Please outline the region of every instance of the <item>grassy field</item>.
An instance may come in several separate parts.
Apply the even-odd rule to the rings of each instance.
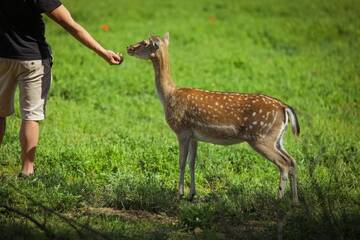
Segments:
[[[177,85],[213,90],[265,93],[281,99],[296,109],[302,130],[301,136],[297,141],[289,130],[286,135],[286,148],[298,162],[300,206],[292,206],[289,185],[284,201],[275,200],[279,174],[273,164],[259,156],[245,144],[225,147],[202,143],[199,147],[196,171],[198,194],[193,203],[177,200],[178,154],[176,138],[166,124],[160,102],[155,94],[154,73],[150,63],[126,56],[122,66],[109,66],[101,59],[83,47],[58,26],[47,19],[47,37],[52,46],[54,55],[54,79],[47,110],[47,120],[41,125],[41,140],[38,148],[36,177],[20,181],[16,176],[20,169],[18,134],[20,119],[19,111],[9,119],[7,132],[0,153],[0,239],[305,239],[359,239],[360,233],[360,137],[360,2],[355,0],[253,1],[238,0],[216,1],[212,0],[190,1],[123,0],[77,1],[63,0],[75,19],[87,28],[106,47],[124,52],[127,45],[148,37],[150,33],[161,34],[170,31],[170,52],[173,77]],[[100,27],[105,24],[109,26],[108,32]],[[187,168],[186,176],[187,192],[189,176]]]

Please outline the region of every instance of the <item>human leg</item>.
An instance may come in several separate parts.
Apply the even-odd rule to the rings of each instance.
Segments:
[[[51,80],[51,74],[50,61],[42,60],[30,61],[23,62],[24,69],[29,70],[23,76],[19,76],[20,102],[22,118],[22,121],[19,135],[21,148],[22,174],[26,176],[34,173],[34,165],[36,154],[36,150],[39,140],[39,121],[43,120],[45,116],[45,106]]]
[[[23,120],[21,126],[19,135],[20,139],[21,150],[22,170],[21,169],[22,174],[27,175],[25,176],[30,175],[34,173],[34,165],[36,149],[39,139],[39,123],[35,121],[27,120]]]
[[[0,146],[2,142],[5,134],[6,126],[6,117],[11,115],[14,111],[14,97],[17,83],[15,75],[16,69],[16,65],[14,64],[14,60],[2,58],[0,58]]]

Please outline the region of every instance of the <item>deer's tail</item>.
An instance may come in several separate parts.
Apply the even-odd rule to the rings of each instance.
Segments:
[[[289,106],[288,105],[285,109],[285,114],[287,114],[288,118],[291,123],[292,127],[292,131],[295,136],[299,136],[300,132],[300,127],[297,116],[293,108]]]

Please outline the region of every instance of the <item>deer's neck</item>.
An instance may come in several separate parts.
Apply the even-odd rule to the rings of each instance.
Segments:
[[[157,92],[161,101],[164,106],[165,104],[175,89],[175,85],[172,80],[171,76],[169,59],[168,52],[166,48],[161,48],[158,52],[154,58],[152,58],[152,62],[154,67],[155,73],[155,79]]]

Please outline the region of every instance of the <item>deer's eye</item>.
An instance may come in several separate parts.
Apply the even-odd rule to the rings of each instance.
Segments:
[[[146,48],[149,44],[149,42],[148,41],[144,41],[143,43]]]

